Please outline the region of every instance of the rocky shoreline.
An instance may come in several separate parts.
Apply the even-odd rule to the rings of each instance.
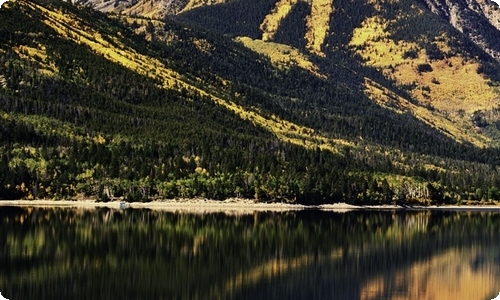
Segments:
[[[217,212],[244,212],[267,211],[282,211],[315,210],[344,212],[354,210],[446,210],[469,211],[500,211],[500,206],[496,205],[457,205],[435,206],[412,206],[390,205],[368,205],[360,206],[343,203],[316,205],[311,206],[298,204],[273,202],[271,203],[259,202],[249,199],[232,198],[223,201],[198,198],[194,199],[180,199],[146,202],[123,202],[119,201],[99,202],[95,200],[6,200],[0,200],[0,207],[5,206],[30,207],[68,207],[92,209],[93,208],[105,207],[113,209],[152,209],[157,210],[202,213]]]

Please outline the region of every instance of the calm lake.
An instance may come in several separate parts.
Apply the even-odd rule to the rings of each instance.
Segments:
[[[359,211],[340,213],[316,211],[230,215],[218,213],[200,215],[135,209],[117,210],[106,208],[93,209],[0,207],[0,293],[9,300],[26,299],[420,299],[492,299],[500,293],[500,212],[407,211]]]

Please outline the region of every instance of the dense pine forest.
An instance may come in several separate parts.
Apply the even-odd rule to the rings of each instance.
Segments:
[[[98,200],[148,201],[184,197],[203,197],[217,199],[241,197],[264,201],[281,201],[310,204],[342,202],[361,204],[400,203],[458,203],[471,200],[481,202],[500,200],[499,149],[453,138],[453,134],[422,120],[413,112],[389,108],[374,101],[365,92],[366,77],[391,90],[392,96],[406,98],[419,109],[437,110],[411,96],[413,87],[400,84],[377,67],[364,64],[362,59],[347,48],[346,35],[330,36],[329,46],[346,51],[327,51],[318,71],[330,76],[320,76],[298,66],[277,67],[267,55],[250,50],[234,38],[243,35],[259,39],[259,24],[276,1],[258,1],[255,5],[240,0],[222,7],[215,6],[160,20],[104,14],[88,8],[51,0],[17,0],[0,11],[0,199],[78,199],[95,196]],[[453,30],[456,40],[469,58],[482,57],[481,74],[488,77],[492,86],[498,85],[499,64]],[[303,36],[305,26],[285,19],[274,40],[303,50],[307,43],[293,36]],[[494,111],[478,111],[472,118],[483,131],[495,135]],[[306,15],[309,8],[303,4],[294,8],[289,18]],[[242,16],[232,14],[239,6],[252,7]],[[354,12],[352,22],[337,23],[337,28],[359,24]],[[442,53],[428,44],[429,50],[437,60]],[[225,23],[213,18],[199,18],[198,14],[223,18]],[[436,16],[432,22],[447,28]],[[321,58],[310,56],[313,63]]]

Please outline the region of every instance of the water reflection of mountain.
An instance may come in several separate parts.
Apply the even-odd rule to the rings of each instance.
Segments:
[[[491,299],[498,289],[498,279],[500,275],[500,266],[491,258],[486,255],[494,249],[482,249],[474,247],[463,249],[452,249],[424,260],[415,262],[406,268],[398,270],[391,274],[379,275],[367,281],[361,290],[361,299],[417,299]],[[480,265],[474,265],[479,258],[484,263]],[[399,291],[395,296],[394,291]]]
[[[232,299],[276,298],[301,299],[407,299],[419,294],[418,299],[447,299],[458,293],[472,296],[461,299],[492,299],[500,290],[500,255],[495,244],[500,236],[500,219],[497,213],[437,212],[353,212],[342,214],[312,211],[280,213],[257,213],[245,216],[228,216],[223,214],[191,215],[142,210],[10,208],[2,207],[0,213],[0,262],[0,290],[8,296],[17,294],[19,299],[64,298],[84,298],[115,299],[119,298]]]

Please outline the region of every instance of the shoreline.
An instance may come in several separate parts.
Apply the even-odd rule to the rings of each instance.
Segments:
[[[500,205],[458,205],[426,206],[404,206],[392,204],[386,205],[353,205],[346,203],[342,203],[315,205],[308,205],[285,203],[272,202],[272,203],[259,202],[249,199],[245,199],[231,198],[223,201],[198,198],[192,199],[179,199],[145,202],[124,202],[120,201],[98,202],[92,199],[82,200],[0,200],[0,207],[14,206],[15,207],[62,207],[91,209],[96,208],[125,209],[123,208],[160,210],[169,212],[204,213],[229,212],[242,213],[263,212],[267,211],[274,212],[313,210],[337,212],[346,212],[356,210],[401,210],[414,211],[418,210],[463,211],[500,211]]]

